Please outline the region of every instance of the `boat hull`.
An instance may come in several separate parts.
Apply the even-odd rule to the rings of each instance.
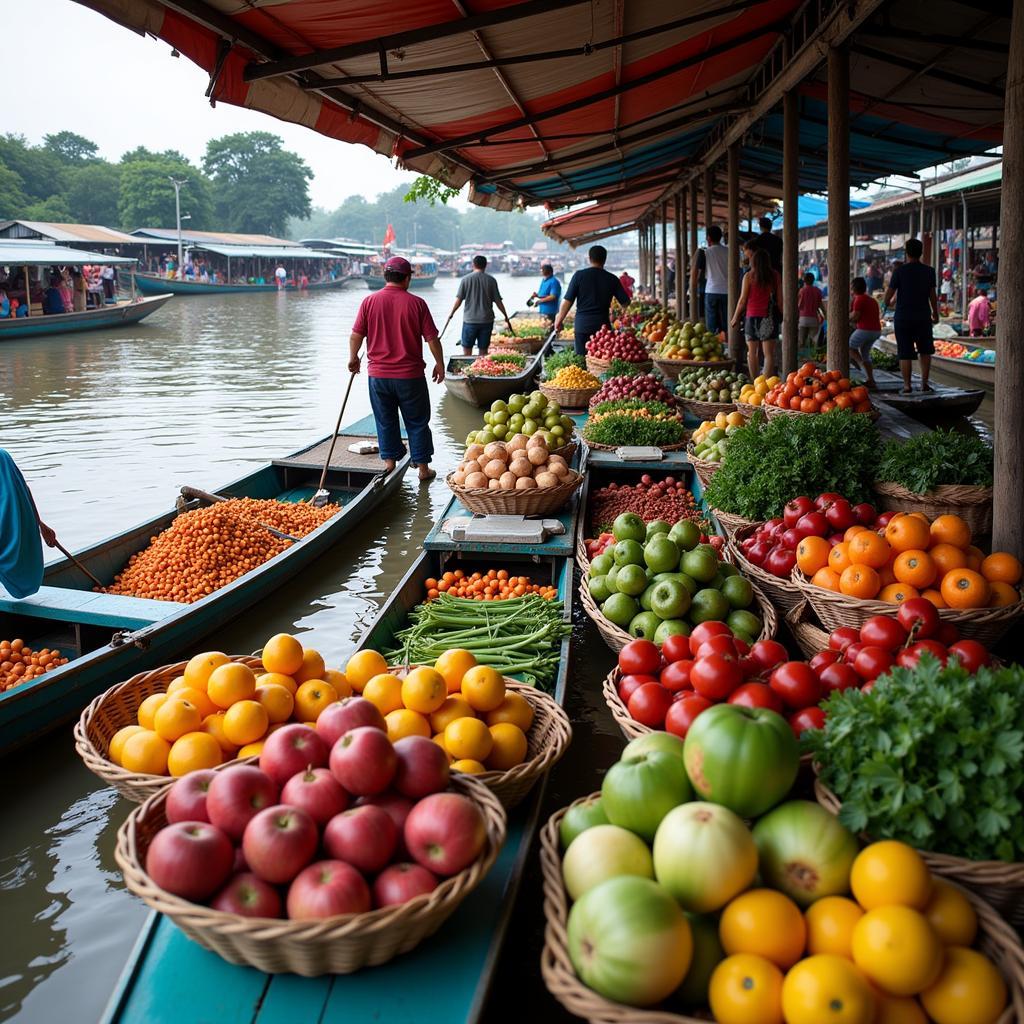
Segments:
[[[276,283],[264,284],[219,284],[179,279],[170,279],[154,275],[136,274],[136,283],[138,290],[147,295],[166,293],[178,295],[205,295],[244,292],[275,292],[279,290]],[[304,288],[288,285],[283,290],[291,292],[317,291],[343,288],[350,278],[342,277],[334,280],[310,283]]]
[[[153,293],[152,297],[73,313],[4,319],[0,320],[0,342],[15,338],[41,336],[110,328],[137,323],[158,310],[172,297],[166,288],[160,293]]]
[[[539,371],[550,344],[548,341],[539,352],[529,357],[522,373],[509,377],[467,377],[455,371],[472,363],[475,357],[457,356],[450,358],[446,367],[445,387],[454,397],[481,408],[489,406],[495,401],[530,388]]]
[[[994,389],[995,373],[995,363],[984,363],[961,359],[955,359],[936,354],[932,355],[932,368],[975,384],[980,384],[990,389]],[[878,343],[883,350],[892,354],[896,354],[896,343],[887,339],[880,339]]]
[[[413,290],[420,290],[434,287],[437,278],[436,275],[428,276],[414,275],[410,279],[410,288]],[[383,277],[378,277],[370,275],[365,278],[367,286],[370,290],[379,290],[383,288],[386,283]]]

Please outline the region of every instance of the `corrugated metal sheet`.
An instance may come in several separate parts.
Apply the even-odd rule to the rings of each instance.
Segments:
[[[223,245],[234,245],[288,247],[298,245],[294,242],[268,235],[202,231],[183,229],[181,235],[184,242],[195,243],[209,243]],[[131,233],[135,241],[148,238],[177,244],[178,230],[171,228],[138,228]]]
[[[40,236],[57,242],[113,245],[138,244],[138,239],[123,232],[99,225],[44,222],[25,220],[13,220],[0,223],[0,238],[30,238]]]
[[[0,266],[14,267],[27,266],[76,266],[96,264],[111,264],[124,265],[136,263],[135,258],[110,255],[41,242],[24,242],[7,240],[0,242]]]

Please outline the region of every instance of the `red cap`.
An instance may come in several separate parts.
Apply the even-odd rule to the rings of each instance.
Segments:
[[[384,271],[394,272],[404,275],[409,275],[413,272],[411,266],[408,260],[399,256],[395,256],[388,259],[384,265]]]

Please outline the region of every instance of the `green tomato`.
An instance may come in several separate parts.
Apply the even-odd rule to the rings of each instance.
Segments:
[[[600,824],[609,824],[599,796],[591,796],[571,806],[566,812],[562,819],[559,829],[560,841],[563,849],[567,848],[578,835],[587,829]]]
[[[693,950],[690,967],[682,984],[676,991],[672,1001],[678,1000],[684,1008],[694,1009],[708,1006],[708,995],[711,976],[715,968],[726,956],[719,937],[719,929],[716,919],[687,912],[687,918],[690,925],[693,942]]]
[[[493,414],[489,411],[484,413],[483,417],[484,423],[489,424],[493,423]]]
[[[586,892],[610,878],[627,875],[653,879],[653,865],[650,850],[640,838],[628,830],[611,824],[596,824],[579,834],[569,845],[563,859],[562,870],[567,891],[573,900],[577,900]]]
[[[497,423],[492,425],[491,431],[497,440],[503,440],[506,438],[509,427],[505,424]]]
[[[505,424],[509,423],[510,415],[507,410],[500,410],[490,414],[492,418],[491,421],[492,424]]]
[[[623,750],[622,758],[626,758],[657,751],[670,754],[682,758],[685,744],[681,738],[671,733],[656,730],[637,737],[630,741]]]
[[[491,413],[503,412],[507,412],[508,406],[504,400],[498,399],[493,402],[490,408]]]
[[[609,769],[602,783],[602,803],[609,821],[626,828],[649,841],[653,840],[661,821],[671,809],[693,798],[693,791],[679,756],[652,750],[644,754],[623,758]]]
[[[526,418],[521,428],[521,431],[528,436],[532,436],[537,431],[538,425],[536,421],[530,418]]]

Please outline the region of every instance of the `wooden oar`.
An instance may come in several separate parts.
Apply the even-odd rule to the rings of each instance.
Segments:
[[[213,503],[218,503],[230,500],[229,498],[189,486],[182,486],[180,492],[184,497],[204,500]],[[301,539],[290,535],[259,521],[255,521],[257,525],[266,530],[276,537],[293,542],[297,542]]]
[[[98,587],[103,588],[103,583],[87,568],[67,549],[54,537],[54,544],[72,563],[95,583]]]
[[[354,380],[355,374],[350,372],[348,383],[336,423],[326,459],[322,471],[317,490],[309,500],[310,504],[317,508],[323,507],[330,501],[330,493],[324,486],[337,440],[340,432],[342,421]]]

